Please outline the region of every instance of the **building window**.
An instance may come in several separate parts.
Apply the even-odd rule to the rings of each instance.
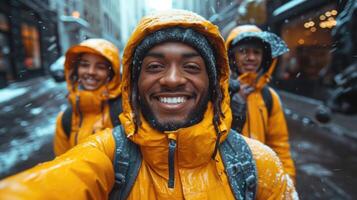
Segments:
[[[9,25],[6,15],[2,13],[0,13],[0,31],[9,31]]]
[[[11,66],[10,65],[10,47],[8,43],[8,39],[7,35],[1,32],[0,33],[0,77],[3,73],[6,77],[6,79],[11,80],[14,78],[10,70]],[[1,76],[0,78],[1,80]]]
[[[24,66],[29,70],[35,70],[41,68],[40,49],[39,36],[39,32],[37,28],[33,25],[28,25],[30,24],[23,23],[21,26],[21,31],[22,39],[24,47],[25,55],[24,62]]]
[[[9,29],[9,24],[6,15],[2,13],[0,13],[0,82],[2,77],[6,78],[8,80],[13,80],[14,78],[12,73],[11,72],[11,65],[10,61],[11,53],[10,49],[8,33]]]
[[[290,91],[315,98],[323,96],[323,94],[318,94],[317,91],[321,91],[321,75],[327,68],[331,60],[331,56],[332,38],[331,33],[332,29],[336,24],[336,20],[337,13],[335,5],[327,5],[319,10],[306,13],[291,20],[285,20],[286,23],[283,23],[281,30],[281,35],[291,51],[283,55],[278,69],[277,76],[278,80],[286,81],[283,87],[288,87],[290,84],[290,88],[284,88]],[[322,82],[324,82],[326,86],[329,84],[326,76]],[[303,88],[303,84],[308,87]]]

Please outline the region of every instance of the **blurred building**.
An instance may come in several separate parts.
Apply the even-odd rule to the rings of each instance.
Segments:
[[[122,46],[123,41],[121,41],[121,23],[118,23],[121,21],[120,8],[120,1],[116,0],[103,0],[105,1],[101,1],[102,12],[101,17],[101,29],[102,37],[110,41],[118,47]]]
[[[115,23],[120,24],[121,30],[120,29],[121,44],[120,49],[123,49],[132,32],[141,18],[145,15],[146,15],[147,10],[146,9],[146,1],[144,0],[129,0],[131,1],[124,0],[120,0],[119,3],[119,7],[120,19],[116,20]]]
[[[214,0],[203,0],[199,1],[195,0],[174,0],[172,3],[172,7],[178,9],[183,9],[192,11],[199,14],[207,19],[223,10],[225,8],[231,5],[235,2],[240,1],[238,0],[222,0],[218,1]]]
[[[46,73],[48,65],[56,59],[60,53],[60,48],[58,38],[56,22],[57,22],[57,14],[49,9],[49,1],[31,0],[1,0],[0,5],[0,87],[4,87],[10,81],[20,80]]]
[[[304,0],[259,0],[255,1],[247,0],[236,0],[212,16],[210,20],[220,27],[221,33],[225,39],[228,34],[234,27],[244,24],[255,24],[264,30],[272,31],[281,36],[286,42],[290,50],[289,52],[281,57],[278,64],[273,83],[280,88],[294,93],[320,99],[326,99],[330,94],[330,90],[333,84],[334,72],[329,69],[332,62],[332,53],[336,47],[336,42],[333,37],[332,31],[338,22],[336,19],[339,14],[346,4],[347,0],[316,0],[312,1]]]
[[[255,24],[262,27],[266,24],[267,20],[267,12],[266,8],[268,3],[267,0],[254,0],[256,1],[248,0],[236,0],[231,2],[228,4],[222,4],[220,9],[218,9],[218,12],[211,16],[209,19],[211,21],[219,27],[221,31],[222,37],[226,38],[231,30],[235,27],[239,25],[246,24]]]
[[[332,35],[332,31],[337,23],[336,18],[345,5],[346,1],[332,0],[313,0],[315,1],[293,0],[289,1],[283,0],[278,1],[272,1],[266,6],[269,14],[267,25],[285,40],[290,50],[289,52],[281,57],[275,76],[275,84],[282,89],[295,93],[323,100],[329,96],[329,89],[333,83],[333,78],[334,74],[329,70],[329,66],[332,60],[332,54],[335,44]]]
[[[97,0],[51,0],[50,3],[52,9],[57,12],[59,17],[58,26],[63,55],[66,52],[68,48],[88,38],[104,38],[112,42],[118,46],[121,44],[120,37],[120,24],[116,22],[120,19],[119,6],[119,2],[115,0],[107,0],[103,1]]]
[[[94,35],[90,31],[90,25],[83,17],[84,12],[83,11],[84,8],[81,0],[50,0],[50,6],[53,11],[58,13],[58,18],[57,23],[61,48],[62,49],[61,56],[65,53],[69,47],[87,38]]]

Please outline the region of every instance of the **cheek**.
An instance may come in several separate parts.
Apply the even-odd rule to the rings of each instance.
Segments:
[[[109,76],[109,74],[107,70],[101,70],[97,72],[97,76],[99,77],[103,80],[107,79]]]
[[[238,66],[240,66],[241,65],[243,60],[245,60],[240,56],[236,56],[236,59],[235,60]]]
[[[78,68],[77,72],[78,76],[82,76],[85,72],[85,69],[81,68]]]
[[[203,96],[207,94],[209,89],[209,81],[207,77],[200,77],[200,78],[195,80],[194,82],[195,86],[201,94]]]
[[[142,79],[141,77],[138,82],[138,90],[139,96],[142,96],[142,98],[148,89],[150,84],[150,81],[146,78]]]

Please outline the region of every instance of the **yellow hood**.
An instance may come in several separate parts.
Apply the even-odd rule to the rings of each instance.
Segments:
[[[191,12],[180,10],[172,10],[158,13],[144,17],[139,23],[128,42],[124,50],[123,61],[122,99],[123,105],[123,113],[119,116],[126,133],[131,140],[140,145],[144,159],[153,167],[159,169],[157,172],[166,178],[167,174],[168,137],[177,139],[177,147],[176,154],[179,159],[178,165],[192,167],[209,161],[215,146],[216,136],[216,132],[213,125],[213,105],[209,103],[203,120],[199,123],[186,128],[182,128],[168,134],[164,134],[152,128],[141,115],[142,124],[135,133],[134,114],[130,103],[131,87],[130,83],[132,58],[136,47],[147,35],[160,29],[179,26],[186,28],[192,28],[206,37],[210,42],[216,53],[217,67],[219,71],[221,88],[223,96],[221,107],[224,116],[221,120],[219,127],[222,134],[221,141],[225,139],[231,127],[231,112],[229,102],[228,84],[229,72],[228,61],[223,39],[220,34],[218,28],[214,25],[200,16]],[[150,156],[155,155],[155,158]]]
[[[75,68],[74,63],[75,59],[77,59],[78,55],[82,53],[91,53],[99,55],[104,57],[111,62],[112,68],[114,72],[114,75],[112,79],[107,85],[102,87],[95,91],[88,91],[83,93],[95,93],[95,95],[89,95],[91,96],[95,96],[103,100],[114,98],[120,95],[121,91],[120,84],[120,67],[119,50],[113,44],[106,40],[97,38],[95,39],[90,39],[86,40],[79,44],[71,47],[67,52],[65,56],[66,57],[65,64],[65,70],[67,86],[69,92],[70,100],[72,95],[74,97],[74,93],[78,92],[78,83],[71,83],[70,76]]]
[[[256,74],[258,73],[246,73],[239,76],[239,81],[240,79],[241,83],[248,84],[254,87],[259,90],[263,88],[270,80],[276,66],[277,59],[273,58],[271,65],[270,65],[268,70],[263,74],[261,75]],[[254,25],[242,25],[234,28],[229,34],[225,43],[227,49],[228,51],[231,47],[232,41],[239,35],[243,33],[250,32],[262,32],[262,30],[256,26]]]

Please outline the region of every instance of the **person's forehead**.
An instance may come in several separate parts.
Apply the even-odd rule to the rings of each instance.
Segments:
[[[169,41],[167,42],[161,43],[154,46],[146,53],[145,57],[150,56],[160,55],[159,54],[163,55],[167,53],[178,53],[184,56],[189,56],[187,55],[193,56],[197,56],[202,57],[196,49],[192,46],[188,44],[181,42]]]
[[[95,60],[102,63],[109,64],[111,63],[108,59],[101,55],[96,54],[87,52],[80,55],[82,56],[79,56],[79,61],[86,61]]]
[[[158,49],[162,49],[166,47],[184,47],[186,50],[197,51],[193,46],[183,42],[171,41],[165,41],[167,42],[160,43],[154,46],[150,49],[149,50],[148,52]]]
[[[256,38],[249,38],[251,39],[247,39],[240,42],[236,45],[236,49],[237,47],[240,48],[246,48],[263,49],[264,47],[264,45],[262,41]]]

